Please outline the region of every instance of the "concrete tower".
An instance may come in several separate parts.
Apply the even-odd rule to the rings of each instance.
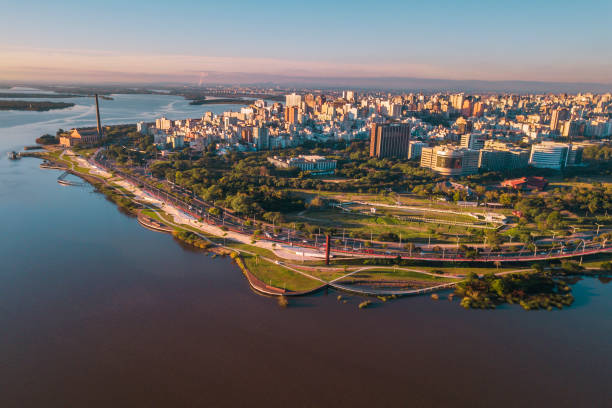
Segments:
[[[100,118],[99,103],[98,98],[98,94],[95,94],[96,109],[97,119],[97,126],[98,136],[101,138],[103,135]]]

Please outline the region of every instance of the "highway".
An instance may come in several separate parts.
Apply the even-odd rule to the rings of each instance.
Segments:
[[[308,249],[323,252],[325,248],[325,235],[317,235],[313,238],[297,230],[276,227],[276,233],[273,225],[258,221],[248,223],[247,219],[237,216],[230,211],[203,200],[190,191],[172,183],[154,179],[150,176],[137,177],[124,171],[105,158],[101,148],[93,157],[91,164],[102,168],[117,175],[162,201],[179,209],[186,214],[207,223],[236,233],[253,236],[258,232],[256,239],[269,241],[291,246],[301,250]],[[472,258],[466,256],[454,248],[443,248],[440,252],[422,246],[419,251],[415,250],[411,251],[402,248],[395,242],[386,243],[336,236],[332,236],[330,241],[342,243],[331,247],[332,254],[356,257],[400,259],[437,262],[479,262],[483,263],[500,262],[532,262],[576,257],[612,251],[612,243],[581,240],[577,246],[571,246],[571,239],[562,243],[563,247],[542,251],[521,250],[517,252],[502,251],[482,253]],[[156,184],[164,183],[171,192],[158,188]],[[210,214],[214,207],[218,215]]]

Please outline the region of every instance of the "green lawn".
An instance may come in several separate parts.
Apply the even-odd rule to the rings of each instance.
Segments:
[[[444,235],[458,235],[468,237],[466,227],[448,225],[444,224],[426,223],[397,220],[383,215],[371,217],[355,213],[344,213],[337,210],[321,210],[307,211],[301,215],[295,213],[286,215],[285,225],[289,226],[293,223],[301,222],[313,225],[319,225],[323,228],[334,227],[339,235],[344,228],[347,238],[352,233],[366,237],[373,233],[373,238],[377,240],[377,235],[385,233],[394,233],[399,236],[401,234],[403,242],[415,241],[421,243],[427,242],[429,235],[429,229],[433,229],[438,232],[431,235],[432,243],[444,243],[455,242],[453,238]]]
[[[323,284],[316,280],[309,278],[298,273],[287,269],[283,266],[268,262],[260,258],[258,260],[253,256],[243,253],[242,257],[248,270],[256,276],[263,282],[274,287],[282,288],[293,291],[298,291],[311,290]]]
[[[344,282],[349,282],[353,279],[369,279],[377,281],[380,280],[414,280],[443,283],[448,282],[454,282],[458,280],[454,279],[428,275],[412,271],[398,270],[395,271],[392,269],[381,268],[381,269],[368,270],[354,274],[341,281]]]

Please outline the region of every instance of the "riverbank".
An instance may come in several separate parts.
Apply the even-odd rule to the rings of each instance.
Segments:
[[[261,240],[253,240],[253,237],[225,230],[217,226],[207,224],[186,214],[181,210],[154,197],[128,182],[94,165],[70,151],[50,148],[47,152],[35,155],[58,165],[64,166],[80,177],[87,181],[123,210],[136,215],[140,212],[179,233],[192,233],[210,241],[214,248],[219,248],[240,254],[243,265],[248,271],[247,278],[251,275],[258,279],[249,279],[252,286],[259,291],[266,294],[305,294],[329,285],[343,291],[344,286],[331,281],[352,272],[357,268],[332,266],[327,268],[319,258],[306,259],[308,264],[297,264],[298,259],[305,263],[305,256],[300,256],[274,243]],[[380,294],[378,290],[373,292],[360,288],[359,293],[376,296]],[[422,276],[423,283],[431,283],[429,273],[423,271]],[[412,281],[418,280],[419,273],[417,270],[411,278]]]
[[[247,100],[239,98],[221,98],[217,99],[194,99],[189,102],[190,105],[200,105],[221,104],[239,104],[246,105],[252,102],[252,100]]]
[[[128,181],[119,177],[72,152],[52,148],[39,156],[68,167],[73,173],[86,180],[126,212],[137,215],[141,224],[150,229],[162,232],[169,232],[184,244],[221,255],[231,255],[255,291],[266,295],[279,296],[304,295],[328,287],[354,294],[379,297],[416,295],[452,288],[463,280],[468,273],[479,269],[473,268],[457,268],[454,273],[438,269],[423,270],[399,267],[388,260],[370,260],[374,265],[363,266],[366,260],[348,258],[346,262],[335,260],[333,266],[325,266],[322,260],[315,258],[306,260],[271,241],[260,240],[199,220],[185,213],[181,209],[161,200]],[[495,268],[480,268],[480,276],[530,272],[530,268],[519,270],[507,270]],[[94,153],[87,150],[87,156],[91,157]],[[355,260],[363,261],[354,264]]]

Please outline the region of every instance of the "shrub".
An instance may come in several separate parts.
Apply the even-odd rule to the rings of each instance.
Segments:
[[[285,297],[287,296],[279,296],[278,299],[278,305],[282,307],[287,307],[289,303],[287,298]]]

